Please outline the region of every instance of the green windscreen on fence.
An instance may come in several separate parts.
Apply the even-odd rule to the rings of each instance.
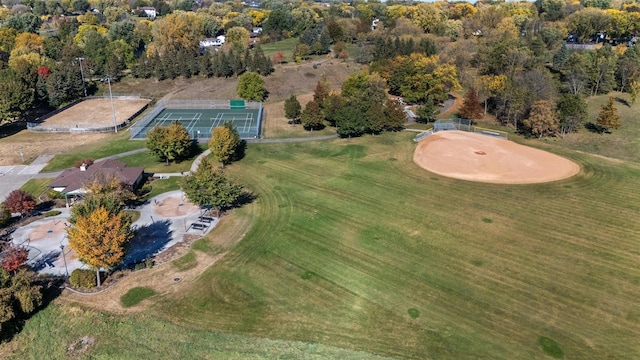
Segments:
[[[245,101],[243,100],[230,100],[230,109],[245,109]]]

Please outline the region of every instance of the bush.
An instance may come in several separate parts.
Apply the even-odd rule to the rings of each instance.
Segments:
[[[2,204],[0,202],[0,227],[4,227],[7,223],[8,224],[11,219],[11,213],[9,209]]]
[[[96,272],[92,270],[80,269],[75,269],[71,274],[69,278],[69,282],[74,286],[78,287],[91,288],[96,287],[97,284],[96,279]]]
[[[46,192],[46,194],[47,198],[52,200],[55,199],[64,199],[65,197],[63,193],[62,193],[55,190],[51,189]]]
[[[49,217],[56,216],[62,213],[60,212],[62,211],[55,210],[51,210],[44,213],[44,215],[45,217]]]
[[[84,160],[77,161],[74,163],[74,167],[79,168],[84,164],[88,167],[94,163],[94,160],[92,159],[86,158],[88,159],[82,159]]]

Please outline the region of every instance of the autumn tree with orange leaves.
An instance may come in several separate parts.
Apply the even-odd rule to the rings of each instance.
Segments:
[[[100,287],[100,277],[99,273],[101,268],[110,268],[122,262],[125,255],[127,246],[133,235],[131,228],[131,218],[121,211],[115,214],[110,213],[105,207],[101,206],[87,215],[78,217],[74,227],[68,229],[69,244],[72,249],[75,250],[80,260],[91,267],[96,269],[97,283]]]

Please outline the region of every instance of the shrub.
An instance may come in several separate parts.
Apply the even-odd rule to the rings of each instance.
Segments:
[[[87,166],[87,167],[93,164],[93,159],[92,159],[86,158],[88,159],[85,159],[78,161],[74,163],[74,167],[79,168],[80,168],[82,164],[86,164],[84,165]]]
[[[55,190],[51,189],[47,191],[46,195],[48,199],[63,199],[65,198],[64,194]]]
[[[0,203],[0,227],[4,227],[7,223],[8,224],[11,219],[11,213],[9,209],[7,207]]]
[[[78,287],[91,288],[96,287],[97,284],[96,279],[96,274],[93,270],[79,269],[75,269],[71,274],[69,278],[69,282],[74,286]]]
[[[44,215],[45,217],[49,217],[56,216],[62,213],[60,212],[62,211],[55,210],[51,210],[44,213]]]

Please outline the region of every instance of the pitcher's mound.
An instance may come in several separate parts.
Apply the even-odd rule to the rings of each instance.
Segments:
[[[465,180],[492,183],[515,184],[523,184],[549,182],[567,178],[579,173],[580,167],[575,163],[562,157],[537,149],[525,146],[500,138],[460,131],[442,131],[428,137],[419,143],[414,154],[414,162],[424,169],[443,176]]]

